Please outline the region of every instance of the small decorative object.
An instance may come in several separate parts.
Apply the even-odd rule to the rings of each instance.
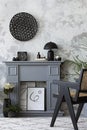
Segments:
[[[44,105],[45,101],[45,90],[44,89],[46,88],[28,88],[28,108],[26,109],[31,110],[44,110],[45,106],[45,103]]]
[[[60,56],[56,56],[55,59],[55,61],[61,61],[61,57]]]
[[[30,14],[25,12],[20,12],[22,13],[19,13],[13,16],[10,22],[9,29],[10,27],[10,31],[13,37],[18,40],[23,41],[27,41],[31,39],[35,36],[38,29],[38,27],[36,19]]]
[[[38,52],[37,57],[37,58],[41,58],[40,52]]]
[[[21,61],[27,61],[27,52],[17,52],[17,56],[20,62]]]
[[[61,57],[60,58],[59,56],[58,61],[61,61]]]
[[[54,54],[53,49],[58,49],[57,45],[56,44],[52,42],[48,42],[44,47],[44,49],[49,50],[47,54],[47,60],[49,61],[53,61],[54,59]]]
[[[15,61],[19,61],[19,58],[17,57],[13,57],[13,59],[11,60]]]

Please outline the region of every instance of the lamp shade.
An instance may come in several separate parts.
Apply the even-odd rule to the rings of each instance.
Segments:
[[[58,49],[57,45],[56,44],[52,42],[47,42],[49,43],[45,44],[44,49],[49,50],[54,49]]]

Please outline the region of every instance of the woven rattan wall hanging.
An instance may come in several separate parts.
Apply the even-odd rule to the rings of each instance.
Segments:
[[[13,16],[10,22],[9,27],[11,33],[14,38],[21,41],[27,41],[31,39],[35,36],[38,29],[38,25],[36,20],[31,14],[23,12],[19,13]]]

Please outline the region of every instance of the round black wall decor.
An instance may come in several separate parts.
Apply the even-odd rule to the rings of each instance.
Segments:
[[[27,41],[33,38],[36,34],[38,27],[37,21],[36,20],[31,14],[23,12],[19,13],[13,16],[10,22],[9,28],[12,35],[15,39],[22,41]]]

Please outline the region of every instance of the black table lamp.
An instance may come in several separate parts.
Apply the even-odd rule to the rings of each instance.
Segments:
[[[49,43],[45,44],[44,49],[48,50],[47,57],[48,62],[49,61],[53,61],[54,59],[54,53],[52,49],[58,49],[57,45],[56,44],[52,42],[47,42]]]

